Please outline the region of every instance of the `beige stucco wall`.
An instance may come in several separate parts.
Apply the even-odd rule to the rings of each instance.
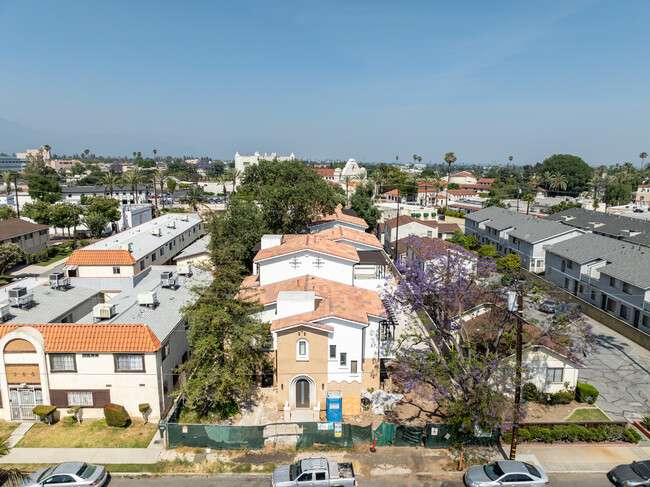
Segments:
[[[135,266],[114,266],[116,267],[120,267],[120,274],[113,274],[113,266],[80,266],[77,269],[77,277],[94,277],[131,277],[135,275]]]

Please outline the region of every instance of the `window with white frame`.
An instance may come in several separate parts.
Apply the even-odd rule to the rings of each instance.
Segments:
[[[93,406],[93,396],[92,392],[75,391],[73,392],[68,392],[67,394],[68,406]]]
[[[127,371],[125,372],[144,371],[144,355],[138,354],[114,354],[115,362],[115,371],[120,372]]]
[[[563,381],[563,368],[548,368],[547,371],[547,382],[552,383],[562,383]]]
[[[76,368],[75,355],[73,354],[51,354],[50,357],[51,372],[75,372]]]
[[[308,359],[308,341],[305,339],[301,339],[297,341],[296,360],[301,361],[307,361]]]

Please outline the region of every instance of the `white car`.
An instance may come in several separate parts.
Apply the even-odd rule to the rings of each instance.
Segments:
[[[471,467],[464,475],[464,484],[468,487],[540,487],[549,486],[549,480],[546,474],[541,467],[519,461],[503,460],[480,466]]]

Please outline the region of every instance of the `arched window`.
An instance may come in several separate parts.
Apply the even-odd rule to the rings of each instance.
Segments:
[[[300,339],[297,341],[296,358],[297,361],[308,361],[309,357],[309,352],[308,341],[305,339]]]

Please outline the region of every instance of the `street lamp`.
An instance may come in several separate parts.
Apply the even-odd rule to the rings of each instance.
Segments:
[[[516,369],[515,386],[515,396],[513,420],[512,433],[512,439],[509,460],[516,460],[516,450],[517,446],[520,412],[522,372],[522,324],[523,320],[521,315],[523,308],[523,293],[515,291],[509,291],[507,303],[508,311],[516,317],[517,327]]]

